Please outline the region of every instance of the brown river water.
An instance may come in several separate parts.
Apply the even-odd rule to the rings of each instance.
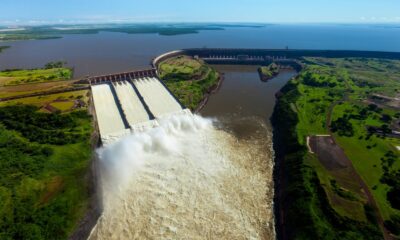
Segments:
[[[272,174],[274,163],[272,145],[272,132],[269,120],[275,104],[275,93],[291,78],[296,75],[294,71],[285,71],[268,82],[261,82],[254,66],[214,66],[224,74],[224,80],[218,92],[211,96],[207,104],[195,118],[175,117],[164,120],[160,127],[128,137],[111,146],[99,150],[104,211],[89,239],[275,239],[273,207],[273,181]],[[65,60],[75,68],[75,77],[97,74],[102,74],[148,67],[151,58],[166,51],[187,47],[198,47],[206,44],[211,47],[218,47],[220,42],[229,47],[265,47],[265,32],[256,42],[251,34],[260,30],[244,29],[250,36],[245,38],[235,30],[219,31],[187,36],[165,37],[150,35],[130,35],[115,33],[102,33],[97,35],[67,36],[63,39],[38,41],[26,41],[2,44],[13,46],[0,55],[0,69],[23,67],[27,68],[43,66],[48,61]],[[226,38],[237,39],[227,43]]]
[[[267,83],[260,81],[255,66],[214,66],[225,75],[223,84],[217,93],[211,96],[207,104],[196,118],[177,117],[163,120],[160,127],[124,139],[114,145],[98,150],[101,159],[104,212],[89,239],[275,239],[273,199],[274,192],[273,181],[273,156],[271,127],[269,123],[275,100],[275,93],[291,78],[297,74],[293,71],[285,71]]]

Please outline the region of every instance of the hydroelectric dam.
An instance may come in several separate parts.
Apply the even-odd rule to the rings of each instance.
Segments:
[[[106,145],[124,136],[153,127],[158,126],[158,119],[175,114],[191,114],[190,110],[184,108],[173,95],[158,78],[155,69],[139,71],[92,77],[89,80],[91,86],[93,101],[95,108],[99,131],[102,143]]]

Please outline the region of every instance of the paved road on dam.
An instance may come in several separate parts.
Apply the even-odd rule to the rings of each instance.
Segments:
[[[157,119],[173,113],[183,112],[182,106],[158,79],[154,77],[147,78],[138,78],[138,79],[109,82],[92,85],[92,89],[94,104],[96,111],[97,119],[100,133],[103,144],[108,144],[121,137],[127,135],[131,132],[157,125]]]

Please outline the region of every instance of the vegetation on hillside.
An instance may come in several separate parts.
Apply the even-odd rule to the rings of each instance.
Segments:
[[[279,74],[280,67],[274,63],[271,64],[267,66],[263,66],[258,69],[259,74],[262,81],[266,81],[274,77]]]
[[[219,79],[219,73],[209,66],[205,64],[202,60],[198,60],[187,56],[180,56],[172,58],[166,60],[159,65],[159,72],[161,78],[172,93],[178,98],[181,103],[192,110],[196,109],[203,100],[212,90],[218,83]]]
[[[68,80],[72,78],[73,72],[71,68],[65,68],[63,62],[53,62],[46,64],[44,68],[40,69],[32,69],[28,70],[16,69],[11,69],[0,71],[0,85],[6,86],[10,86],[23,84],[34,83],[38,83],[51,81]]]
[[[285,174],[288,178],[285,188],[283,206],[289,237],[297,239],[381,239],[381,234],[377,225],[377,217],[370,205],[365,205],[365,201],[358,188],[352,188],[351,182],[346,185],[342,178],[347,174],[340,170],[333,172],[322,165],[315,155],[308,152],[306,146],[307,136],[332,132],[335,139],[352,162],[356,170],[371,191],[387,228],[397,235],[400,216],[398,208],[398,183],[400,167],[399,154],[400,139],[368,131],[368,125],[383,129],[392,127],[399,115],[397,110],[382,104],[378,107],[370,102],[370,96],[376,93],[391,97],[400,95],[400,61],[368,59],[340,59],[308,58],[306,68],[297,79],[290,82],[282,89],[282,96],[277,103],[273,118],[273,122],[278,136],[285,150]],[[332,121],[328,130],[327,119],[332,113]]]
[[[1,204],[0,211],[0,239],[66,239],[86,210],[88,197],[87,184],[83,177],[87,172],[91,154],[91,150],[89,141],[91,132],[91,117],[87,115],[86,111],[79,111],[67,114],[49,114],[37,112],[38,107],[23,105],[0,107],[0,200]]]

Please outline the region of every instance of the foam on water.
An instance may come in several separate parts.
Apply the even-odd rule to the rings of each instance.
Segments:
[[[215,128],[212,120],[190,115],[181,115],[161,119],[158,127],[129,136],[98,151],[100,159],[104,212],[89,239],[256,239],[274,239],[272,199],[273,200],[271,142],[267,129],[261,133],[262,137],[252,139],[240,140],[223,130]]]

